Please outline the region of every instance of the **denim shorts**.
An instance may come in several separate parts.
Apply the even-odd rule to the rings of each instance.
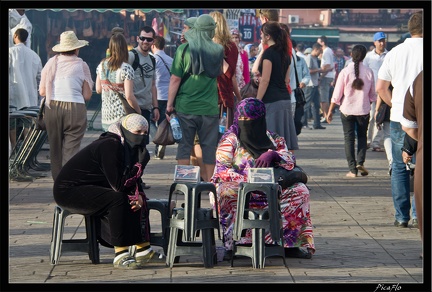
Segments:
[[[330,99],[330,85],[333,80],[333,78],[323,77],[325,78],[322,78],[319,84],[319,88],[318,86],[320,98],[320,102],[326,102],[328,103]]]

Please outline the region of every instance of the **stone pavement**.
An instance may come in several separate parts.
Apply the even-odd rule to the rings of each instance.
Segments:
[[[280,257],[267,258],[264,269],[252,269],[250,258],[241,258],[234,261],[234,267],[224,260],[209,270],[204,268],[201,259],[195,256],[182,256],[174,267],[154,266],[142,270],[128,271],[114,269],[112,264],[113,250],[101,246],[101,265],[92,265],[86,254],[65,252],[56,266],[50,265],[49,256],[53,214],[55,203],[52,196],[52,179],[49,172],[32,182],[9,181],[9,261],[7,285],[2,283],[1,291],[22,289],[26,290],[59,288],[55,285],[15,285],[20,284],[115,284],[103,286],[107,290],[122,291],[136,287],[122,284],[145,284],[136,289],[151,291],[178,288],[192,290],[214,289],[218,291],[225,289],[267,290],[280,288],[292,291],[302,290],[317,291],[430,291],[430,261],[418,259],[422,249],[418,228],[397,228],[393,226],[394,214],[386,154],[368,150],[365,165],[370,172],[367,177],[345,178],[348,170],[344,152],[342,129],[339,114],[335,114],[335,119],[331,125],[325,124],[326,130],[303,130],[299,137],[300,150],[295,151],[297,162],[308,173],[311,198],[311,214],[315,237],[316,253],[311,260],[287,258],[285,268]],[[161,160],[152,159],[146,169],[143,178],[151,187],[146,193],[149,198],[167,198],[174,173],[176,145],[167,146],[165,159]],[[82,215],[68,216],[64,238],[82,238],[85,233]],[[102,131],[86,131],[83,146],[97,138]],[[39,162],[49,162],[48,144],[46,144],[39,155]],[[160,227],[156,214],[151,212],[152,229]],[[100,129],[100,117],[95,120],[93,128]],[[68,289],[77,290],[84,286],[68,286]],[[89,110],[89,121],[94,112]],[[154,150],[152,143],[148,150]]]

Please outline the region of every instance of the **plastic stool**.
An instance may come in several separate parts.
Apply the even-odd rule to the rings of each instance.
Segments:
[[[170,189],[169,202],[173,193],[182,193],[185,197],[184,208],[174,208],[172,216],[170,220],[170,233],[167,258],[166,264],[172,267],[179,255],[197,255],[202,256],[205,268],[212,268],[217,261],[216,246],[215,242],[214,229],[218,229],[219,238],[220,238],[219,219],[217,205],[216,191],[215,186],[211,183],[200,183],[196,184],[180,183],[173,183]],[[212,192],[215,197],[216,207],[216,218],[213,217],[213,208],[201,208],[201,193],[205,191]],[[199,232],[201,233],[202,242],[196,240]]]
[[[169,227],[169,222],[171,215],[172,209],[170,205],[168,200],[164,199],[160,200],[153,199],[149,199],[146,203],[147,203],[147,207],[149,212],[151,210],[155,210],[159,212],[161,217],[161,226],[162,232],[150,232],[150,244],[162,247],[165,255],[167,255],[169,235],[170,230]],[[145,229],[145,218],[143,215],[142,220],[142,225]],[[151,228],[151,223],[150,226]]]
[[[283,243],[280,241],[283,237],[281,228],[282,224],[282,220],[279,200],[281,191],[280,186],[276,183],[241,183],[239,187],[238,194],[236,221],[234,225],[233,234],[234,243],[233,246],[233,254],[231,258],[231,268],[233,265],[234,255],[243,255],[251,258],[253,267],[259,269],[264,268],[265,258],[271,256],[281,256],[286,267]],[[251,192],[261,191],[267,198],[268,207],[264,209],[253,209],[249,208],[249,204]],[[236,245],[235,242],[239,240],[242,235],[244,229],[252,229],[252,245]],[[269,245],[265,244],[265,231],[269,229],[272,239],[276,244]]]
[[[57,265],[59,261],[62,251],[75,251],[88,253],[89,257],[93,264],[99,264],[100,262],[99,247],[97,238],[96,223],[97,217],[91,216],[85,216],[86,234],[86,239],[76,239],[64,240],[63,238],[64,226],[66,217],[72,214],[69,210],[65,210],[58,206],[56,206],[54,212],[51,246],[50,249],[50,261],[52,265]]]

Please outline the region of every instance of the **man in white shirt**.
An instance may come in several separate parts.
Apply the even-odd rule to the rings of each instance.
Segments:
[[[160,36],[156,36],[153,43],[151,47],[154,56],[156,60],[156,75],[155,79],[156,83],[157,96],[159,111],[161,114],[159,119],[156,124],[159,125],[166,117],[165,115],[168,98],[168,91],[170,80],[171,75],[170,70],[173,60],[174,59],[166,54],[164,50],[165,44],[165,39]],[[165,146],[156,145],[155,152],[155,158],[163,159],[165,152]]]
[[[392,167],[391,184],[392,194],[395,210],[395,220],[394,225],[397,227],[407,227],[410,219],[410,207],[412,207],[412,222],[413,226],[417,226],[418,224],[414,200],[410,205],[410,189],[409,178],[410,172],[407,168],[402,158],[402,152],[403,142],[406,134],[402,129],[400,122],[403,115],[403,109],[405,96],[408,89],[423,68],[423,16],[421,11],[412,14],[408,22],[408,27],[411,37],[406,39],[403,43],[393,48],[386,56],[383,63],[378,72],[378,80],[376,86],[376,92],[387,104],[391,106],[390,123],[390,133],[392,145]],[[393,90],[388,89],[391,83]]]
[[[381,66],[388,51],[386,49],[386,35],[382,32],[378,32],[373,35],[374,46],[375,46],[374,50],[368,52],[363,62],[364,65],[373,70],[374,76],[375,85],[377,84],[378,74],[379,69]],[[382,152],[380,145],[384,137],[383,133],[383,129],[378,129],[375,125],[375,118],[376,102],[373,102],[371,105],[369,125],[368,132],[368,141],[371,148],[372,146],[372,151]],[[388,160],[391,161],[391,159]]]
[[[9,105],[17,109],[21,109],[27,107],[39,105],[39,99],[38,88],[41,76],[42,64],[40,57],[32,50],[25,45],[29,32],[21,27],[15,30],[13,37],[14,46],[9,48]],[[11,149],[16,146],[16,128],[11,126],[10,133]]]
[[[31,43],[32,25],[31,23],[25,14],[25,10],[23,9],[9,9],[9,26],[10,30],[9,35],[9,47],[12,47],[14,45],[13,38],[15,31],[19,28],[23,28],[28,31],[29,35],[26,42],[26,46],[31,49]]]
[[[323,51],[321,61],[321,67],[322,71],[318,88],[319,88],[321,109],[323,114],[323,118],[321,119],[321,123],[326,123],[326,113],[328,112],[330,100],[330,85],[335,78],[334,57],[333,59],[334,54],[332,49],[327,46],[327,36],[322,36],[317,39],[317,43],[321,44]]]

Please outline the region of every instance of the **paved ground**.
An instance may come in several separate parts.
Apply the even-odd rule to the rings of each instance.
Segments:
[[[390,188],[390,181],[385,153],[367,152],[366,168],[371,172],[368,176],[349,179],[344,176],[348,170],[343,147],[343,136],[339,116],[335,115],[335,121],[324,130],[314,130],[304,129],[299,138],[300,150],[296,151],[297,162],[308,172],[311,197],[311,211],[317,253],[309,260],[287,258],[285,268],[281,258],[268,258],[264,269],[252,269],[250,258],[242,258],[235,261],[232,268],[228,262],[219,262],[213,269],[205,269],[200,258],[193,256],[183,256],[173,268],[162,266],[135,271],[115,270],[112,265],[113,250],[101,246],[101,265],[92,265],[85,253],[64,253],[56,267],[50,264],[49,257],[53,212],[55,204],[52,195],[52,179],[48,171],[45,177],[29,182],[9,181],[9,260],[7,286],[2,285],[1,291],[12,289],[35,290],[64,289],[54,285],[18,285],[16,284],[99,284],[93,288],[101,289],[100,284],[118,284],[103,286],[105,290],[123,291],[127,289],[141,289],[146,291],[180,289],[197,290],[201,291],[208,289],[219,291],[236,289],[261,290],[280,289],[292,291],[304,290],[315,291],[430,291],[430,261],[426,260],[423,269],[423,260],[419,259],[422,248],[418,229],[393,227],[394,211]],[[152,187],[145,192],[149,198],[167,198],[174,171],[176,146],[168,146],[164,160],[151,160],[144,174],[144,181]],[[65,238],[80,238],[84,233],[82,216],[69,216],[65,230]],[[86,132],[83,146],[97,138],[101,132],[93,130]],[[48,162],[48,144],[39,155],[39,161]],[[68,286],[69,290],[88,290],[89,286]],[[151,214],[152,224],[157,228],[156,214]],[[100,118],[96,118],[93,128],[100,128]],[[136,286],[122,284],[145,284]],[[89,120],[94,112],[89,111]]]

